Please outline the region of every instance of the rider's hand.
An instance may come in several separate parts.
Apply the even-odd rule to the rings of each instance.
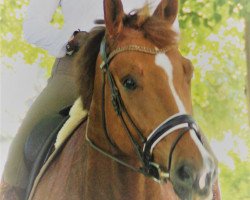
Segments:
[[[75,31],[68,42],[66,46],[66,53],[67,55],[71,55],[78,51],[82,45],[84,45],[85,42],[87,38],[88,34],[88,32],[84,31],[82,31],[78,30],[80,31]]]

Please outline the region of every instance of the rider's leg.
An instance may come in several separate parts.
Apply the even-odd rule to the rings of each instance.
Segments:
[[[32,105],[28,112],[19,129],[17,134],[14,139],[9,150],[8,158],[4,168],[3,181],[7,184],[15,187],[22,188],[26,188],[28,180],[28,172],[24,162],[23,150],[26,139],[29,134],[34,126],[43,118],[47,115],[54,114],[61,110],[64,107],[69,105],[73,103],[77,97],[77,91],[75,81],[74,71],[72,65],[72,57],[65,57],[61,59],[57,59],[54,65],[53,70],[52,76],[49,80],[47,85]]]

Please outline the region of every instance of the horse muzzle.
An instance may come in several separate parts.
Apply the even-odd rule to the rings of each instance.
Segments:
[[[207,197],[211,196],[213,184],[217,176],[217,171],[212,161],[208,161],[211,165],[210,164],[209,168],[204,166],[199,170],[196,168],[191,164],[183,163],[179,165],[176,166],[171,172],[171,182],[173,185],[175,191],[181,199],[189,200],[198,199],[210,199]]]
[[[144,161],[146,167],[149,175],[156,181],[160,183],[166,183],[168,180],[172,183],[176,192],[181,199],[193,200],[195,195],[202,199],[206,199],[211,193],[212,189],[212,185],[217,175],[215,163],[213,158],[206,150],[204,146],[202,141],[201,136],[199,129],[194,120],[190,115],[180,114],[176,114],[165,121],[152,132],[147,139],[143,149]],[[184,158],[178,163],[172,163],[174,150],[175,150],[177,145],[185,134],[190,134],[191,139],[193,137],[199,145],[200,151],[203,151],[204,156],[201,156],[201,162],[200,166],[196,166],[192,161],[191,157],[189,158]],[[175,140],[172,144],[170,150],[168,160],[168,165],[163,167],[154,162],[153,155],[154,148],[160,141],[171,133],[178,134]]]

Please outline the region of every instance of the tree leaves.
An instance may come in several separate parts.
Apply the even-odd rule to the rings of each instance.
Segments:
[[[213,18],[214,18],[216,23],[220,22],[222,20],[222,16],[218,13],[214,13]]]
[[[17,54],[21,55],[26,62],[30,64],[34,63],[36,60],[40,60],[41,66],[47,68],[50,72],[54,58],[48,55],[46,51],[29,44],[24,40],[22,31],[22,27],[23,19],[25,15],[26,7],[27,9],[28,0],[19,0],[17,1],[11,0],[9,1],[4,1],[4,3],[0,5],[1,19],[0,17],[1,30],[0,34],[1,40],[1,56],[13,57]],[[59,26],[62,24],[63,20],[62,16],[60,14],[60,9],[58,9],[54,17],[56,20],[55,24]]]
[[[226,133],[230,132],[245,141],[249,148],[250,141],[249,137],[250,129],[248,125],[245,89],[246,65],[244,47],[244,23],[239,18],[240,9],[236,13],[235,4],[223,1],[214,1],[214,5],[207,5],[209,2],[201,1],[206,5],[208,10],[200,8],[199,12],[190,8],[188,15],[182,12],[181,21],[182,34],[181,45],[182,53],[187,56],[192,60],[195,67],[195,74],[192,84],[192,92],[194,108],[194,115],[203,131],[210,138],[217,138],[219,141],[224,139]],[[220,176],[223,199],[232,199],[236,200],[249,199],[250,193],[248,188],[250,169],[244,166],[249,165],[250,161],[243,161],[244,165],[236,153],[229,155],[236,169],[232,169],[224,163],[219,164],[221,172]],[[199,18],[197,21],[192,18],[195,16]],[[232,8],[232,15],[230,15],[230,5]],[[196,23],[201,20],[203,23]],[[187,6],[186,0],[184,6]],[[192,1],[188,1],[190,5]],[[197,15],[193,14],[195,11]]]

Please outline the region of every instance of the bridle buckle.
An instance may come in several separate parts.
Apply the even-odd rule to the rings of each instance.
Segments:
[[[169,180],[170,176],[170,173],[168,172],[163,171],[160,166],[159,164],[152,162],[150,162],[149,165],[150,166],[149,173],[151,178],[156,182],[161,184],[165,183]]]

